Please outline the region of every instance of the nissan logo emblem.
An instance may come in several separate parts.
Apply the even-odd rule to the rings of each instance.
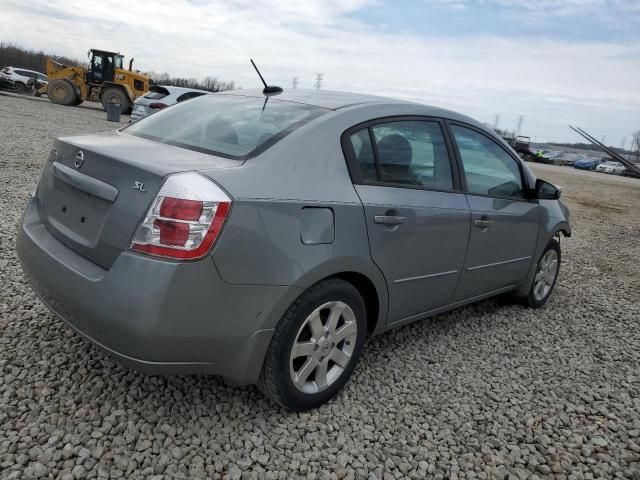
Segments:
[[[78,151],[76,155],[75,156],[75,168],[79,169],[83,164],[84,162],[84,155],[82,151]]]

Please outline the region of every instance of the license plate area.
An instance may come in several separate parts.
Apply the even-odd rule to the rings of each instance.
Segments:
[[[68,239],[91,249],[96,246],[100,237],[105,221],[112,203],[81,190],[51,175],[48,179],[46,189],[42,196],[42,202],[48,222],[54,229]]]

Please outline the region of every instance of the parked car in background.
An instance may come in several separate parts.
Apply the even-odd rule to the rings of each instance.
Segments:
[[[289,410],[311,409],[333,398],[348,380],[369,336],[501,293],[509,293],[531,308],[543,307],[552,293],[561,265],[559,234],[570,236],[569,212],[555,186],[536,177],[516,152],[493,131],[465,115],[425,105],[351,93],[296,89],[267,97],[255,90],[210,94],[170,107],[114,132],[59,138],[54,143],[18,231],[17,250],[25,275],[47,306],[88,339],[124,363],[149,373],[206,373],[226,376],[239,384],[257,383],[262,391]]]
[[[0,71],[0,89],[15,90],[15,82],[10,78],[4,74]]]
[[[598,159],[584,157],[575,161],[574,168],[585,170],[594,170],[602,161]]]
[[[48,84],[48,77],[44,74],[36,71],[18,68],[9,66],[1,69],[0,73],[14,82],[14,90],[19,92],[27,90],[29,86],[34,84],[34,80],[40,85]]]
[[[210,93],[206,91],[181,87],[156,85],[152,85],[148,93],[135,100],[130,118],[130,122],[138,120],[174,104],[178,103]]]
[[[620,175],[625,171],[625,167],[619,162],[613,161],[607,161],[595,167],[595,171],[604,173]]]

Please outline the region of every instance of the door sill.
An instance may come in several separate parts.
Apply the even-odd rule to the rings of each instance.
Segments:
[[[386,325],[383,331],[391,329],[430,317],[437,314],[447,311],[472,303],[504,293],[513,290],[518,286],[514,284],[479,295],[455,302],[441,307],[416,314],[395,321]]]

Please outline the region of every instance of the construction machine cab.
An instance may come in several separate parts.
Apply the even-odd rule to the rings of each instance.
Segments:
[[[86,80],[88,83],[99,84],[106,82],[113,82],[115,78],[115,69],[123,69],[123,54],[92,49],[89,52],[90,58],[89,67]]]

